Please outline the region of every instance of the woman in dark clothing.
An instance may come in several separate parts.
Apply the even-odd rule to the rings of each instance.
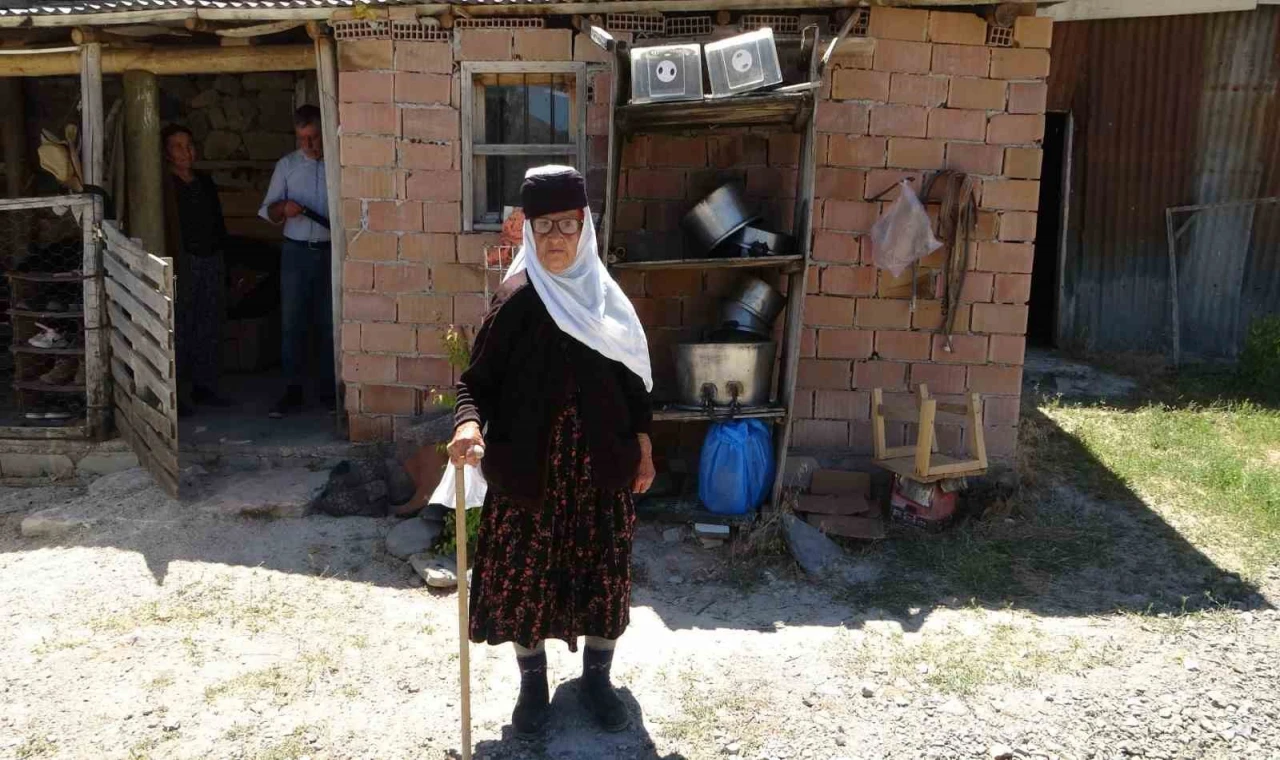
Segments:
[[[614,644],[629,623],[630,559],[635,516],[631,493],[646,492],[655,476],[649,439],[651,374],[647,342],[633,305],[609,275],[598,254],[582,176],[570,167],[550,166],[529,170],[521,190],[525,216],[523,244],[476,337],[471,366],[460,376],[455,431],[449,450],[454,462],[478,463],[473,449],[484,447],[483,471],[490,487],[482,513],[473,573],[469,638],[478,643],[515,643],[522,688],[511,720],[518,733],[536,733],[546,725],[549,703],[544,641],[562,638],[576,652],[578,636],[586,636],[581,696],[592,713],[606,730],[621,730],[630,723],[627,710],[609,682]]]
[[[224,406],[228,403],[218,394],[221,354],[221,330],[225,315],[225,274],[224,251],[227,235],[217,187],[208,175],[195,171],[196,152],[191,132],[181,125],[170,125],[163,130],[162,139],[167,168],[165,183],[166,254],[175,260],[177,297],[175,312],[177,332],[176,341],[180,412],[187,413],[193,404]]]

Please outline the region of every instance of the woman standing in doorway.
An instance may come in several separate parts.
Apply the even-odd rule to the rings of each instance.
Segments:
[[[166,254],[176,262],[177,298],[175,306],[177,369],[179,380],[179,414],[189,413],[193,405],[228,406],[218,391],[220,370],[222,325],[225,317],[225,268],[224,255],[227,233],[217,188],[210,176],[194,169],[197,156],[192,133],[185,127],[173,123],[162,131],[162,144],[168,170],[164,179],[165,229]]]
[[[521,191],[524,214],[523,244],[476,337],[471,364],[460,377],[454,435],[448,449],[455,464],[471,456],[472,447],[485,446],[483,472],[490,486],[478,535],[471,599],[470,639],[480,644],[514,643],[522,684],[511,722],[518,733],[533,734],[545,728],[549,710],[545,640],[562,639],[576,652],[579,636],[586,636],[581,697],[603,729],[618,731],[629,725],[629,712],[611,685],[610,672],[615,643],[629,622],[631,551],[635,517],[631,493],[647,491],[655,475],[649,438],[652,382],[647,339],[632,304],[608,273],[598,253],[582,175],[568,166],[546,166],[528,170]]]

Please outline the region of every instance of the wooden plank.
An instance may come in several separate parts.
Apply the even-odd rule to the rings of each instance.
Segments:
[[[140,434],[148,449],[156,453],[157,457],[165,466],[176,474],[179,468],[176,442],[173,435],[166,436],[152,428],[139,413],[146,414],[147,406],[131,395],[121,393],[116,396],[115,403],[117,413],[123,415],[135,431]]]
[[[173,323],[173,302],[171,298],[159,292],[155,287],[141,279],[108,249],[101,258],[109,279],[128,291],[134,298],[144,305],[158,318],[168,324]]]
[[[83,315],[85,350],[84,366],[86,385],[87,424],[92,438],[104,438],[107,432],[110,402],[107,390],[107,374],[108,348],[103,333],[103,283],[100,272],[99,242],[95,233],[101,222],[103,206],[100,200],[94,203],[90,213],[82,214],[82,235],[83,249],[81,270],[88,276],[82,283]]]
[[[939,454],[932,457],[934,471],[925,476],[921,476],[915,472],[915,461],[913,456],[904,456],[893,458],[875,460],[875,464],[880,467],[903,477],[923,483],[931,483],[954,477],[976,476],[986,471],[976,467],[960,472],[951,472],[953,465],[962,464],[961,460]]]
[[[132,319],[135,324],[140,325],[159,342],[162,348],[168,349],[173,346],[172,330],[159,316],[152,313],[145,307],[117,282],[109,277],[103,280],[108,298],[117,303]]]
[[[315,68],[314,52],[310,45],[267,45],[251,47],[229,48],[218,46],[182,46],[180,55],[169,49],[144,47],[108,47],[102,53],[102,73],[116,75],[131,72],[143,72],[161,76],[230,73],[250,73],[268,71],[306,71]],[[0,56],[0,76],[11,77],[77,76],[80,71],[79,53],[73,49],[66,52],[54,52],[15,56]]]
[[[872,420],[873,452],[876,460],[882,460],[887,458],[887,451],[884,419],[879,412],[883,404],[883,390],[875,387],[872,391],[872,405],[873,411]]]
[[[6,195],[11,199],[21,196],[26,183],[27,165],[26,144],[25,97],[22,90],[21,80],[14,78],[0,80],[0,103],[3,103],[3,109],[0,113],[0,144],[3,150],[3,154]]]
[[[619,107],[617,115],[618,126],[623,132],[685,130],[701,127],[712,129],[736,126],[785,126],[794,129],[812,121],[804,115],[811,114],[814,95],[812,91],[794,93],[774,93],[763,95],[746,95],[730,98],[634,104]]]
[[[924,475],[930,473],[930,459],[935,436],[934,427],[936,412],[936,401],[930,399],[922,402],[921,406],[918,435],[915,457],[915,467],[917,474]]]
[[[976,475],[986,469],[979,460],[967,460],[953,463],[932,466],[928,472],[929,477],[951,477]]]
[[[175,404],[175,392],[171,385],[158,375],[146,361],[134,353],[129,345],[116,333],[112,333],[111,344],[113,355],[132,370],[136,392],[140,387],[148,390],[155,396],[163,411],[167,413],[173,411]]]
[[[611,266],[615,269],[630,270],[719,269],[782,268],[798,267],[804,263],[804,256],[798,255],[733,258],[717,258],[683,259],[619,262]]]
[[[176,470],[172,471],[166,467],[156,451],[149,447],[144,437],[135,430],[133,422],[122,413],[117,420],[117,429],[139,458],[140,462],[152,475],[171,497],[177,498],[179,493],[179,483]]]
[[[1258,0],[1068,0],[1062,3],[1041,9],[1038,14],[1061,22],[1074,21],[1184,15],[1257,10]]]
[[[16,426],[0,426],[0,439],[31,440],[81,440],[87,438],[90,434],[87,425],[76,425],[72,426],[51,427],[35,426],[30,427]]]
[[[335,393],[338,405],[335,422],[339,436],[343,436],[346,416],[340,412],[344,395],[342,385],[342,352],[336,348],[341,346],[343,277],[347,240],[342,216],[341,165],[337,158],[337,147],[339,143],[337,54],[334,41],[325,35],[315,38],[315,59],[324,145],[329,146],[329,160],[324,161],[325,167],[328,209],[331,228],[334,232],[330,248],[332,329]]]
[[[130,412],[148,425],[159,436],[165,440],[176,439],[177,431],[175,422],[158,410],[126,392],[123,388],[117,387],[114,396],[116,406],[129,408]]]
[[[286,32],[305,25],[306,20],[286,20],[229,29],[218,29],[214,31],[216,36],[228,38],[249,38]]]
[[[174,376],[174,357],[162,347],[155,343],[151,337],[140,331],[116,303],[108,303],[111,329],[119,332],[135,352],[148,360],[158,375],[166,379]]]
[[[136,244],[119,230],[115,223],[109,221],[102,224],[101,228],[107,241],[108,248],[125,264],[132,270],[154,284],[156,289],[165,295],[172,296],[172,272],[173,268],[171,260],[154,255]]]
[[[163,215],[164,204],[162,196],[163,178],[160,137],[160,114],[158,81],[155,72],[132,68],[124,73],[124,121],[128,168],[126,179],[130,237],[142,238],[144,250],[165,252],[165,227]]]
[[[891,405],[881,405],[879,412],[887,421],[893,421],[913,423],[918,423],[920,419],[920,408],[910,408]],[[969,416],[966,406],[955,404],[937,404],[938,410],[934,419],[942,419],[947,421],[963,423],[968,421]],[[946,411],[941,410],[943,406],[949,407]]]
[[[971,412],[968,429],[968,436],[970,449],[969,454],[975,458],[983,469],[987,469],[988,463],[987,454],[985,446],[984,415],[983,403],[979,395],[975,393],[970,395],[970,404]]]
[[[69,195],[48,197],[0,199],[0,211],[43,209],[53,206],[64,207],[77,207],[91,205],[93,201],[93,197],[89,195]]]
[[[712,413],[708,413],[704,411],[675,408],[655,409],[653,413],[653,421],[693,422],[698,421],[721,421],[733,419],[774,419],[786,417],[786,408],[774,408],[743,410],[731,415],[727,410],[720,409]]]
[[[101,186],[104,179],[104,158],[105,112],[103,106],[102,79],[102,43],[94,41],[80,46],[80,63],[82,118],[81,127],[83,180],[85,184]]]

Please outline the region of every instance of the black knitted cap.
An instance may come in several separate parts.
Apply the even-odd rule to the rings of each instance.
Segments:
[[[531,219],[557,212],[584,208],[588,205],[584,178],[577,170],[569,166],[547,165],[528,169],[521,187],[521,199],[524,216]]]

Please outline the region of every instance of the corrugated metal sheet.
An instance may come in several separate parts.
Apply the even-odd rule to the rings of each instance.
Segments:
[[[44,2],[33,2],[29,0],[0,0],[0,16],[78,15],[83,14],[154,10],[209,9],[298,9],[302,8],[351,7],[359,3],[372,6],[421,4],[425,0],[102,0],[97,2],[82,0],[48,0]],[[555,2],[587,2],[591,0],[448,0],[454,4],[469,5],[525,5]]]
[[[1280,7],[1245,13],[1064,23],[1056,25],[1050,86],[1050,109],[1073,111],[1077,127],[1062,313],[1065,341],[1096,350],[1164,350],[1171,343],[1165,208],[1254,198],[1280,190],[1280,130],[1276,126]],[[1280,309],[1280,226],[1272,222],[1277,210],[1260,213],[1236,210],[1202,213],[1189,229],[1178,252],[1183,350],[1202,355],[1233,355],[1241,332],[1252,314]]]

